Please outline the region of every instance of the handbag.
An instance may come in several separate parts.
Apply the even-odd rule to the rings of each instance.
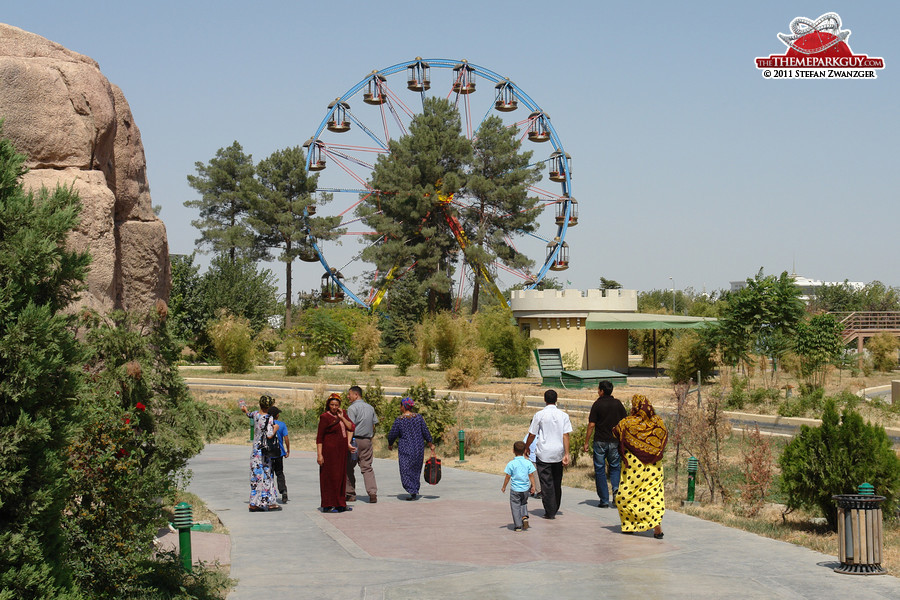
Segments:
[[[441,460],[437,458],[433,453],[430,458],[426,460],[424,467],[424,471],[423,475],[426,482],[431,485],[436,485],[441,479]]]
[[[273,458],[281,457],[281,451],[277,436],[278,435],[274,435],[270,438],[267,436],[268,422],[269,417],[267,416],[261,435],[262,438],[261,443],[261,449],[264,457]]]

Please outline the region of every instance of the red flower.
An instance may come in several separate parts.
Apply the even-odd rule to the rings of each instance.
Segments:
[[[143,404],[144,403],[138,402],[135,407],[137,410],[144,411],[146,410],[146,406]]]
[[[127,417],[123,417],[123,420],[125,424],[129,424],[130,422],[130,418],[126,416]]]
[[[127,450],[123,449],[119,449],[116,453],[116,458],[121,458],[126,456],[130,453]]]

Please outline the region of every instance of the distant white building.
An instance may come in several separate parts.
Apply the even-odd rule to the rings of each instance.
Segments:
[[[855,290],[861,290],[867,285],[863,282],[852,282],[848,281],[834,282],[826,282],[819,280],[813,280],[793,273],[791,276],[794,280],[796,286],[800,288],[802,294],[800,298],[805,301],[809,300],[811,296],[815,294],[816,290],[824,286],[829,286],[846,285]],[[738,291],[746,287],[747,283],[745,279],[740,281],[730,281],[730,291]]]

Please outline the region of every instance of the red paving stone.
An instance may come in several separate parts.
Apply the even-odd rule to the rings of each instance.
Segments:
[[[531,506],[531,529],[518,533],[512,531],[512,521],[508,506],[495,502],[425,499],[414,502],[379,501],[377,515],[364,504],[349,513],[322,515],[363,550],[374,557],[439,561],[478,565],[510,565],[537,561],[596,564],[624,560],[672,551],[678,548],[667,542],[653,539],[649,532],[635,535],[623,535],[615,528],[574,512],[564,512],[552,520],[543,520],[539,500]],[[615,509],[608,509],[611,516],[615,516]]]

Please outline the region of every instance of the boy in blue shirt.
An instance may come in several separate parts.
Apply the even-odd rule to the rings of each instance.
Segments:
[[[273,472],[276,478],[278,492],[281,494],[281,499],[282,503],[288,502],[288,498],[283,466],[284,458],[289,457],[290,453],[290,445],[287,426],[283,421],[277,419],[280,412],[280,408],[272,406],[267,413],[274,418],[275,431],[281,451],[281,457],[272,457],[271,461]]]
[[[508,483],[510,487],[510,506],[514,522],[515,532],[521,532],[529,528],[527,501],[530,493],[534,493],[535,487],[535,475],[536,469],[533,463],[524,457],[525,445],[524,441],[516,441],[513,447],[515,458],[508,463],[505,468],[506,477],[500,491],[505,493]]]

